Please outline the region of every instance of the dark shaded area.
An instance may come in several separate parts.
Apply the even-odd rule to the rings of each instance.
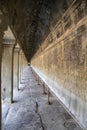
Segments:
[[[69,4],[73,1],[69,0],[34,0],[1,0],[0,3],[0,5],[2,9],[3,13],[7,13],[7,14],[9,18],[9,24],[17,38],[20,42],[20,44],[28,60],[29,61],[35,53],[41,44],[45,39],[49,33],[51,29],[61,17],[61,16],[65,11],[68,7],[68,3]]]

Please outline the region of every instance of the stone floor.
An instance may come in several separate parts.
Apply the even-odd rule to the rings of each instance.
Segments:
[[[3,116],[3,120],[2,122],[3,126],[2,130],[82,130],[78,124],[72,118],[67,112],[62,105],[58,102],[56,98],[52,96],[51,99],[52,104],[50,105],[48,105],[47,99],[47,95],[44,95],[43,92],[43,88],[41,84],[39,85],[38,85],[36,80],[29,67],[27,67],[24,73],[24,75],[20,86],[20,90],[19,92],[15,91],[14,97],[14,101],[16,101],[12,104],[3,104],[2,108]]]

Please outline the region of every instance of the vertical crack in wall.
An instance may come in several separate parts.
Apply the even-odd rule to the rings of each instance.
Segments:
[[[5,115],[2,119],[2,129],[4,129],[6,121],[7,120],[10,109],[10,107],[9,107]]]
[[[5,119],[6,119],[9,113],[10,107],[9,107],[6,114]]]
[[[39,107],[38,102],[36,98],[36,112],[38,115],[39,116],[42,129],[43,130],[45,130],[42,119],[40,114],[38,110],[38,105]]]

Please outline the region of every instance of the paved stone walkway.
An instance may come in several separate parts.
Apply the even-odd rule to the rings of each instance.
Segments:
[[[44,95],[43,92],[43,88],[41,84],[39,86],[32,73],[30,68],[28,67],[27,67],[24,74],[21,85],[20,86],[20,90],[18,93],[17,91],[15,92],[14,101],[15,101],[13,104],[9,105],[4,104],[3,107],[3,130],[82,130],[79,126],[66,111],[61,104],[57,101],[55,97],[52,96],[51,99],[52,104],[50,105],[48,105],[47,100],[47,95]]]

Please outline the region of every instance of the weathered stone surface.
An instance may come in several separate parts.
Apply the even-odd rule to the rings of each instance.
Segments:
[[[52,104],[50,105],[48,105],[47,100],[47,95],[43,95],[43,91],[42,84],[38,85],[37,84],[36,77],[34,77],[30,68],[31,67],[27,67],[25,71],[25,73],[23,77],[22,83],[20,86],[20,91],[15,91],[14,102],[15,100],[14,104],[11,104],[10,107],[8,105],[9,110],[9,112],[7,108],[7,112],[6,112],[6,108],[7,107],[3,106],[3,115],[4,113],[3,120],[4,120],[3,129],[1,130],[68,130],[82,130],[78,125],[66,111],[63,107],[57,100],[55,97],[51,96],[51,100]],[[6,113],[7,113],[5,117],[4,111]]]
[[[20,42],[20,44],[28,60],[32,59],[31,58],[36,52],[41,45],[42,44],[42,40],[43,42],[47,36],[52,29],[53,27],[62,16],[62,14],[66,11],[68,7],[71,3],[73,1],[69,0],[54,0],[56,1],[48,0],[27,0],[23,1],[19,0],[13,0],[9,1],[5,0],[1,0],[0,3],[0,7],[2,8],[3,12],[6,11],[8,12],[9,20],[12,28],[15,33],[15,34]],[[69,19],[69,24],[66,25],[68,25],[71,23]]]
[[[8,39],[4,39],[3,42],[3,46],[2,50],[3,48],[2,55],[2,99],[5,100],[6,98],[7,101],[11,101],[11,92],[12,88],[11,90],[12,84],[12,66],[13,58],[12,60],[13,56],[13,49],[15,42],[15,38],[13,37],[9,37],[11,36],[9,34],[6,36],[10,36],[8,37],[7,38]],[[5,38],[7,37],[5,37],[3,37]]]
[[[3,6],[0,5],[1,8],[2,6],[2,10],[7,9],[9,16],[11,26],[15,33],[28,60],[30,61],[30,60],[35,53],[35,57],[31,60],[32,65],[35,70],[43,79],[47,84],[50,88],[56,95],[66,106],[85,128],[87,126],[87,80],[86,82],[87,76],[87,15],[87,1],[85,0],[74,0],[76,1],[70,0],[64,1],[58,0],[54,1],[46,0],[38,0],[33,1],[29,0],[25,0],[24,3],[20,0],[19,1],[15,0],[9,2],[5,0],[5,3],[4,0],[3,0],[2,5]],[[66,128],[68,125],[65,124]],[[20,74],[20,78],[21,80],[21,76]]]
[[[24,69],[27,64],[27,61],[24,54],[22,50],[20,50],[19,55],[19,83],[20,85],[23,75]]]
[[[3,37],[5,29],[7,29],[7,23],[8,19],[6,22],[6,17],[2,15],[4,14],[1,12],[1,9],[0,11],[0,130],[2,126],[1,127],[2,116],[2,112],[1,101],[2,103],[1,98],[2,100],[1,91],[1,81],[2,83],[1,76],[1,69],[2,55],[2,51]]]
[[[42,79],[47,83],[50,88],[56,95],[65,105],[79,121],[86,129],[87,125],[87,118],[86,120],[87,112],[87,80],[86,82],[87,76],[87,20],[86,11],[87,1],[78,1],[76,0],[64,14],[61,20],[62,25],[61,27],[64,31],[62,35],[57,36],[57,31],[60,27],[60,23],[58,22],[54,27],[44,42],[43,42],[41,47],[31,61],[32,66]],[[49,36],[53,33],[53,40],[51,44],[50,44],[49,40]],[[76,19],[77,16],[77,21]]]
[[[17,89],[19,86],[19,57],[20,47],[17,45],[14,50],[14,63],[13,76],[14,80],[13,78],[13,87]]]

